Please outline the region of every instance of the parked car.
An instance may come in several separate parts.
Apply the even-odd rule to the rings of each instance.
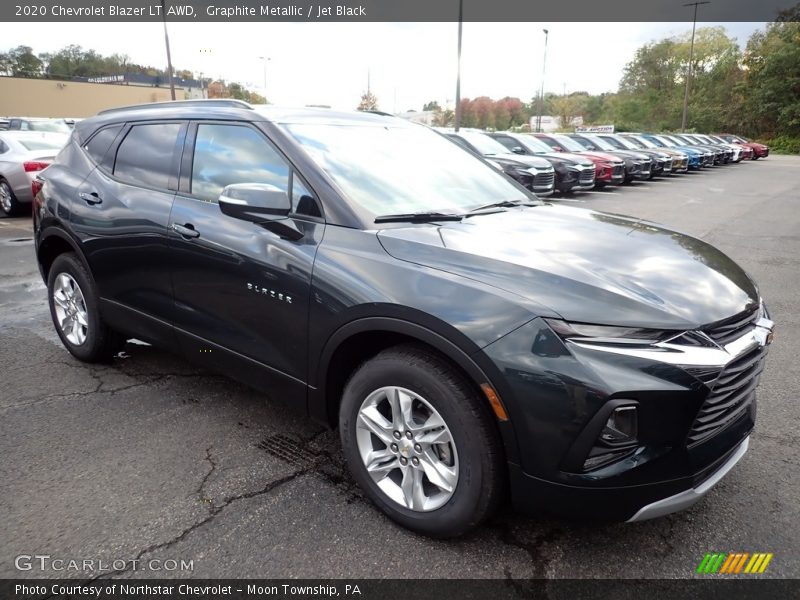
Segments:
[[[32,131],[49,132],[54,133],[69,134],[71,129],[63,119],[31,118],[25,118],[13,117],[9,119],[8,130]]]
[[[739,144],[750,148],[753,152],[752,160],[757,160],[760,158],[766,158],[769,154],[769,147],[766,145],[751,141],[741,136],[730,134],[719,134],[719,136],[728,142]]]
[[[674,141],[662,136],[648,133],[642,135],[643,139],[647,140],[661,149],[678,151],[684,153],[688,156],[688,168],[690,171],[699,170],[708,162],[713,165],[714,154],[710,152],[704,151],[694,146],[679,145]]]
[[[382,511],[404,526],[433,536],[455,536],[475,527],[497,507],[507,488],[517,508],[638,521],[685,508],[703,496],[746,452],[755,417],[755,390],[774,327],[754,281],[735,262],[707,243],[639,219],[544,203],[483,161],[427,128],[376,114],[250,106],[238,101],[176,102],[111,110],[77,124],[69,143],[47,170],[33,207],[35,248],[56,332],[71,355],[87,363],[108,359],[129,336],[169,349],[251,385],[339,430],[344,457],[355,481]]]
[[[596,135],[618,149],[638,152],[650,157],[652,161],[652,165],[650,178],[664,176],[670,174],[672,169],[672,160],[671,156],[658,150],[641,149],[632,142],[617,134],[610,134],[602,133]]]
[[[555,152],[542,142],[531,135],[507,132],[496,132],[489,135],[515,154],[540,157],[551,163],[556,172],[556,189],[563,194],[571,193],[576,190],[585,191],[593,189],[595,185],[595,166],[588,158],[578,155]]]
[[[719,136],[713,135],[706,135],[705,137],[709,138],[716,143],[724,144],[728,144],[730,146],[736,146],[740,152],[739,161],[746,160],[752,160],[754,155],[753,149],[751,147],[739,144],[732,142],[728,142],[724,139]]]
[[[699,148],[710,152],[713,156],[713,162],[709,166],[719,166],[725,164],[729,151],[718,146],[704,144],[685,135],[672,133],[666,136],[676,141],[676,143]]]
[[[731,153],[728,159],[728,162],[739,163],[742,159],[742,147],[735,144],[731,144],[724,141],[713,140],[710,136],[695,133],[691,135],[692,138],[697,140],[702,143],[721,147],[730,151]]]
[[[588,150],[606,152],[618,157],[624,161],[625,167],[625,175],[623,183],[629,184],[636,179],[651,179],[652,159],[648,156],[644,154],[636,152],[624,150],[620,150],[594,134],[585,134],[572,134],[569,136]]]
[[[30,209],[32,198],[32,183],[37,173],[46,168],[67,141],[67,136],[55,133],[24,132],[16,131],[0,131],[0,208],[6,215],[13,216]]]
[[[9,125],[9,121],[8,120],[4,118],[0,118],[0,131],[3,131],[8,130]]]
[[[688,170],[688,165],[689,161],[688,154],[677,149],[661,147],[657,145],[640,134],[627,133],[623,133],[622,136],[639,149],[648,150],[656,150],[671,157],[672,161],[670,174],[686,173]]]
[[[482,132],[462,129],[458,132],[450,130],[438,130],[462,147],[498,166],[501,170],[538,196],[545,197],[553,194],[555,187],[555,171],[551,164],[544,159],[533,156],[520,156],[510,152],[501,144]]]
[[[607,185],[618,185],[623,183],[625,176],[624,161],[618,157],[607,153],[596,151],[589,151],[574,140],[562,134],[542,134],[538,133],[534,136],[548,145],[557,152],[567,152],[584,156],[593,162],[595,166],[595,186],[601,188]]]

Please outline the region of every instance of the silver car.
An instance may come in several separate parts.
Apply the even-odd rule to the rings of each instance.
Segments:
[[[29,208],[32,201],[32,183],[37,174],[47,167],[67,141],[69,136],[65,134],[31,131],[0,131],[0,207],[5,214],[11,216]]]

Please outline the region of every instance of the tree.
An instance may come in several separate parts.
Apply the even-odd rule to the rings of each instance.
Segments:
[[[43,62],[40,58],[33,54],[32,47],[21,45],[4,54],[2,59],[3,63],[3,69],[10,73],[15,77],[36,77],[41,76],[43,66]]]
[[[451,109],[443,109],[439,108],[434,110],[434,113],[432,121],[432,125],[439,127],[449,127],[454,125],[455,115],[454,111]]]
[[[356,109],[359,111],[373,111],[378,110],[378,101],[376,96],[368,89],[366,92],[362,94],[360,102]]]
[[[436,100],[425,103],[422,109],[424,111],[437,111],[437,110],[441,111],[441,108],[438,102]]]

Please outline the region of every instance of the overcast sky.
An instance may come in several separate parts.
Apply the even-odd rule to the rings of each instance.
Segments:
[[[324,104],[343,109],[354,109],[367,85],[367,72],[381,109],[391,112],[419,109],[429,100],[454,103],[455,87],[457,23],[169,23],[173,67],[241,83],[261,93],[264,89],[263,55],[267,57],[266,94],[271,102],[282,105]],[[541,85],[544,28],[550,30],[545,90],[560,93],[581,90],[596,93],[616,90],[623,68],[638,47],[647,42],[691,31],[691,23],[465,23],[463,31],[462,96],[518,97],[528,101]],[[32,46],[36,53],[55,51],[72,43],[106,54],[127,54],[133,62],[160,67],[166,65],[162,23],[38,23],[35,27],[17,26],[4,28],[1,45],[4,49],[23,44]],[[766,25],[762,23],[722,23],[743,47],[752,32]]]

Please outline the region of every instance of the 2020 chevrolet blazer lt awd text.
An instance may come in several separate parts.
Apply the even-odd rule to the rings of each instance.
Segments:
[[[428,128],[376,114],[253,107],[234,101],[205,101],[113,109],[76,124],[69,142],[46,171],[33,205],[36,250],[56,330],[67,349],[81,361],[107,360],[130,337],[179,352],[244,382],[338,430],[351,474],[379,508],[404,526],[435,536],[455,536],[475,526],[495,509],[508,490],[516,508],[637,522],[689,506],[727,473],[746,451],[756,412],[755,392],[773,327],[754,281],[727,256],[704,242],[638,219],[545,203],[482,159]]]

